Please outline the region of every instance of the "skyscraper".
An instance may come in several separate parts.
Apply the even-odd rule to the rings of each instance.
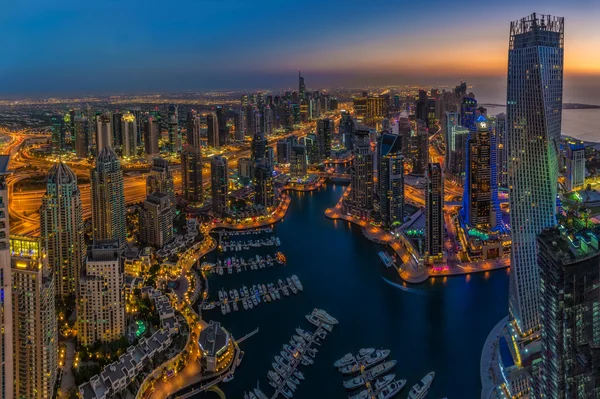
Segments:
[[[72,122],[73,126],[73,132],[75,143],[75,155],[80,158],[87,158],[89,149],[88,123],[88,119],[84,116],[75,116]]]
[[[50,269],[55,275],[56,296],[63,300],[72,295],[76,294],[79,276],[81,272],[86,251],[84,238],[85,230],[82,213],[81,195],[77,183],[77,177],[67,165],[59,161],[48,171],[46,192],[42,198],[42,204],[40,208],[40,225],[42,242]]]
[[[102,241],[98,240],[89,250],[86,258],[84,271],[80,279],[77,300],[77,338],[80,345],[90,346],[97,342],[107,343],[117,340],[125,334],[125,318],[124,271],[120,253],[120,244],[116,241]]]
[[[302,144],[294,144],[291,149],[290,168],[290,174],[292,178],[300,178],[306,176],[307,172],[307,161],[306,146]]]
[[[196,147],[200,147],[200,136],[201,138],[200,131],[201,131],[200,124],[200,118],[198,114],[197,114],[195,110],[191,110],[187,116],[186,125],[187,135],[186,133],[187,144]]]
[[[326,118],[318,121],[317,128],[317,138],[319,147],[319,151],[320,159],[324,161],[331,156],[331,147],[332,139],[334,131],[334,120]]]
[[[475,121],[477,117],[477,102],[474,98],[468,97],[464,97],[461,106],[461,125],[466,128],[470,130],[475,128]]]
[[[179,126],[178,105],[169,105],[168,114],[168,150],[171,152],[179,152],[181,149],[181,138],[179,130]]]
[[[506,120],[506,116],[505,112],[500,114],[496,115],[496,129],[497,151],[497,164],[498,186],[507,189],[508,187],[508,141]]]
[[[64,118],[66,117],[69,118],[68,114],[64,116],[56,114],[51,117],[51,133],[52,147],[54,152],[58,153],[63,150],[64,145],[65,141],[65,130],[66,130]]]
[[[183,149],[181,156],[182,159],[181,164],[182,177],[183,197],[184,200],[189,202],[198,204],[203,202],[203,194],[202,157],[200,148],[190,145],[185,145]]]
[[[96,154],[99,154],[102,149],[106,147],[113,147],[113,134],[111,124],[111,120],[109,116],[102,114],[97,116],[96,121]]]
[[[209,113],[206,115],[207,125],[207,143],[209,147],[219,147],[220,145],[219,136],[219,132],[218,119],[215,113]]]
[[[229,208],[228,205],[228,196],[229,182],[228,165],[227,158],[220,156],[215,156],[211,158],[211,182],[212,204],[212,211],[217,215],[221,216],[227,213]]]
[[[539,287],[536,237],[543,229],[557,224],[555,215],[558,171],[557,158],[561,127],[563,68],[564,18],[534,14],[511,23],[508,70],[507,107],[507,119],[509,147],[509,193],[512,241],[509,308],[512,317],[522,335],[532,334],[538,327]]]
[[[535,397],[551,399],[576,398],[600,398],[600,318],[597,313],[600,306],[600,252],[598,246],[598,236],[589,230],[581,229],[570,230],[560,226],[544,230],[538,237],[538,261],[540,276],[540,290],[537,294],[540,298],[541,344],[541,360],[539,377],[535,387]]]
[[[267,166],[265,162],[260,162],[255,166],[254,173],[254,178],[253,182],[255,193],[254,204],[263,206],[265,208],[269,208],[273,206],[275,201],[275,194],[271,169]]]
[[[365,218],[368,217],[373,207],[374,181],[374,173],[373,154],[371,148],[368,130],[357,130],[355,135],[353,152],[354,156],[351,168],[351,184],[350,201],[348,201],[349,211],[356,216]]]
[[[9,205],[8,186],[6,182],[7,170],[9,159],[9,155],[0,155],[0,297],[4,299],[0,303],[0,352],[2,355],[0,358],[0,398],[13,399],[13,379],[13,321],[12,298],[11,263],[10,240],[9,213],[8,209]]]
[[[216,111],[217,122],[218,130],[219,146],[223,146],[229,144],[229,129],[226,123],[226,110],[221,106],[217,106]]]
[[[147,195],[157,191],[166,194],[169,198],[171,207],[174,209],[176,204],[175,199],[175,193],[173,176],[170,167],[169,162],[165,159],[157,157],[153,159],[152,166],[148,177],[147,178]]]
[[[97,157],[95,165],[91,172],[91,196],[93,236],[94,240],[115,240],[121,245],[125,244],[126,234],[126,228],[125,221],[126,215],[123,180],[123,175],[118,157],[110,147],[104,147]]]
[[[111,122],[112,138],[113,148],[115,148],[117,152],[121,153],[121,148],[123,140],[122,139],[122,118],[123,114],[118,111],[110,115]]]
[[[383,133],[379,148],[379,178],[378,182],[379,186],[379,202],[381,215],[384,222],[389,226],[399,225],[403,222],[404,216],[404,160],[401,154],[401,137],[394,134]]]
[[[272,134],[273,130],[273,111],[271,108],[267,106],[264,110],[263,125],[263,130],[262,130],[265,134],[266,136],[270,136]]]
[[[410,154],[412,162],[412,173],[422,175],[426,174],[427,165],[429,161],[429,132],[424,121],[416,120],[415,123],[415,129],[409,140],[410,148]]]
[[[292,140],[287,139],[283,139],[276,142],[277,156],[277,160],[278,164],[286,164],[290,163],[291,152],[292,148]]]
[[[447,134],[446,139],[446,169],[454,180],[462,185],[462,180],[465,174],[466,166],[465,161],[467,140],[469,133],[468,129],[460,125],[460,115],[457,113],[452,113],[446,112],[446,130]]]
[[[47,399],[53,398],[58,366],[58,345],[57,322],[55,304],[56,277],[50,269],[40,238],[21,236],[12,236],[10,241],[12,255],[11,260],[13,289],[12,298],[13,331],[19,331],[14,336],[14,389],[16,398]]]
[[[300,70],[299,73],[299,96],[301,100],[304,100],[306,97],[306,88],[304,78],[301,74]]]
[[[583,143],[573,143],[568,145],[567,148],[566,167],[567,167],[565,178],[566,186],[568,191],[582,190],[585,186],[585,147]]]
[[[173,236],[173,217],[174,209],[171,205],[169,196],[162,192],[156,191],[149,194],[144,202],[143,207],[140,213],[140,241],[149,245],[161,248],[172,240]]]
[[[160,122],[153,117],[150,117],[146,122],[144,127],[144,140],[145,152],[148,158],[152,158],[157,155],[158,155],[160,151],[159,146],[159,139],[161,134],[160,129]]]
[[[434,263],[442,261],[443,257],[443,229],[444,225],[443,212],[444,189],[443,184],[443,175],[440,163],[428,163],[427,171],[426,175],[427,183],[425,195],[426,205],[426,257],[429,262]]]
[[[251,158],[253,162],[260,162],[264,160],[266,156],[267,148],[267,141],[264,136],[263,132],[259,132],[254,135],[251,144]]]
[[[121,131],[123,143],[122,144],[122,155],[125,156],[132,157],[137,155],[137,148],[138,144],[137,139],[138,134],[137,129],[137,125],[135,115],[131,113],[127,113],[122,116],[121,121]]]

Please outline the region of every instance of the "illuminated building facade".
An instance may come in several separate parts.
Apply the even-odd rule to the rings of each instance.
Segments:
[[[474,98],[468,97],[464,97],[461,106],[461,125],[466,128],[470,130],[475,129],[475,123],[477,116],[477,102]]]
[[[40,208],[40,227],[43,246],[47,256],[47,261],[56,279],[56,297],[63,299],[76,294],[79,275],[82,269],[85,256],[85,229],[83,218],[81,196],[77,183],[77,177],[69,167],[60,160],[48,171],[46,192],[42,198],[42,204]]]
[[[565,183],[568,191],[573,191],[585,189],[585,147],[583,143],[570,143],[567,145],[566,168]]]
[[[72,122],[73,126],[73,134],[75,142],[75,155],[79,158],[87,158],[89,151],[89,144],[90,146],[88,130],[89,131],[88,123],[88,119],[84,116],[75,116]]]
[[[159,139],[161,135],[160,126],[160,121],[153,117],[149,117],[144,126],[144,142],[145,152],[149,159],[158,155],[160,151],[159,144]]]
[[[183,188],[183,199],[189,202],[199,204],[203,202],[203,193],[202,158],[201,149],[198,147],[187,145],[183,147],[181,155],[182,186]]]
[[[168,148],[167,148],[169,152],[177,152],[181,151],[181,137],[179,129],[179,122],[178,105],[170,104],[168,110],[168,120],[167,124],[168,130]]]
[[[91,197],[93,237],[94,240],[115,240],[121,245],[125,244],[126,236],[126,227],[125,223],[126,213],[123,180],[123,174],[118,157],[110,147],[104,147],[99,154],[94,167],[91,172]]]
[[[440,163],[428,163],[427,171],[426,175],[427,183],[425,195],[426,203],[426,258],[429,263],[437,263],[443,261],[443,235],[444,223],[443,214],[444,196],[443,175]]]
[[[201,353],[200,360],[203,372],[206,373],[215,373],[221,371],[230,365],[234,358],[235,350],[235,343],[233,338],[228,331],[223,328],[220,323],[211,320],[206,328],[201,330],[198,341],[199,348]]]
[[[389,96],[383,95],[372,95],[367,97],[367,119],[372,123],[387,118],[389,115]]]
[[[54,392],[58,366],[58,345],[57,322],[55,304],[56,283],[55,277],[50,268],[40,238],[21,236],[11,236],[12,298],[13,330],[18,332],[14,337],[14,398],[49,399],[54,398]]]
[[[429,132],[424,121],[416,120],[414,129],[409,140],[410,151],[409,155],[412,162],[412,174],[424,175],[426,171],[429,160]]]
[[[277,164],[289,164],[290,162],[293,141],[289,139],[280,140],[276,143],[277,155]]]
[[[134,114],[130,113],[122,115],[121,124],[121,132],[123,141],[122,146],[122,155],[124,156],[133,157],[137,155],[137,151],[138,143],[137,139],[138,137],[138,125]]]
[[[381,137],[381,141],[379,147],[379,203],[382,220],[387,226],[393,226],[401,224],[404,219],[404,159],[401,153],[401,139],[400,135],[384,133]]]
[[[363,93],[363,96],[354,97],[353,100],[354,117],[356,118],[358,122],[362,122],[366,119],[367,115],[367,97],[366,93]]]
[[[200,147],[201,127],[201,121],[200,117],[195,110],[191,110],[187,115],[186,126],[186,134],[187,144],[196,147]]]
[[[255,165],[254,172],[254,178],[253,183],[255,192],[254,203],[262,206],[266,209],[270,208],[274,205],[275,199],[275,193],[271,169],[263,162],[262,162]]]
[[[506,189],[508,188],[508,140],[506,120],[506,114],[504,113],[496,115],[496,121],[497,161],[497,165],[498,187]]]
[[[215,156],[211,158],[211,182],[212,204],[212,211],[217,215],[221,216],[227,213],[229,209],[228,202],[229,179],[227,158],[220,156]]]
[[[536,331],[539,325],[539,284],[536,237],[544,229],[555,225],[558,171],[557,156],[560,141],[562,109],[564,18],[534,14],[511,23],[510,34],[507,103],[507,119],[509,147],[509,194],[512,242],[509,305],[510,314],[521,334],[527,335]]]
[[[346,212],[362,218],[368,218],[373,208],[374,202],[374,174],[373,153],[370,142],[369,134],[369,130],[361,130],[356,130],[353,152],[354,156],[350,170],[351,172],[351,187],[350,198],[344,201]]]
[[[2,355],[0,358],[0,398],[12,399],[14,387],[13,368],[13,323],[12,300],[11,261],[10,243],[9,238],[10,234],[9,217],[9,193],[8,186],[6,182],[7,170],[9,159],[9,155],[0,155],[0,291],[0,295],[3,299],[0,303],[0,352]]]
[[[161,158],[154,158],[152,164],[149,175],[147,178],[147,188],[146,193],[149,194],[156,192],[160,192],[166,194],[169,198],[171,207],[175,210],[175,193],[173,176],[168,160]]]
[[[293,178],[301,178],[307,175],[307,161],[306,146],[301,144],[294,144],[291,149],[290,172],[290,176]]]
[[[331,146],[335,122],[331,119],[326,118],[318,121],[317,126],[317,138],[319,150],[319,158],[323,161],[331,157]]]
[[[96,241],[88,252],[83,273],[80,279],[77,301],[77,338],[80,345],[90,346],[97,342],[107,343],[117,340],[125,334],[125,321],[124,272],[120,254],[120,244],[116,241]]]
[[[460,114],[455,112],[446,112],[446,116],[445,120],[446,124],[446,170],[457,183],[461,184],[464,177],[466,168],[465,163],[465,157],[467,141],[469,130],[460,125]]]
[[[173,239],[173,215],[174,209],[170,203],[170,199],[167,194],[157,191],[148,195],[143,205],[140,215],[140,240],[149,245],[161,248]]]

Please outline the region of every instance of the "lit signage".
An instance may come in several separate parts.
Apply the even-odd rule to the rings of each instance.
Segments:
[[[485,122],[480,122],[479,124],[480,128],[484,128],[483,129],[487,128],[487,123]]]

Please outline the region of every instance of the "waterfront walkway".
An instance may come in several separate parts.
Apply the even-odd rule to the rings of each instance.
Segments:
[[[508,316],[497,323],[497,325],[492,329],[487,338],[483,347],[480,362],[480,373],[482,388],[481,399],[490,399],[496,387],[501,381],[501,375],[498,364],[497,353],[499,338],[503,329],[506,325],[508,321]]]

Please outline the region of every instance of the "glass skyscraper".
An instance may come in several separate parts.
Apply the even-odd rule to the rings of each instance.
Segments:
[[[508,63],[507,106],[507,128],[509,144],[509,189],[512,241],[509,307],[510,314],[521,334],[525,336],[535,332],[539,326],[538,306],[539,302],[539,274],[536,260],[537,252],[536,237],[543,229],[556,225],[555,209],[556,205],[558,169],[557,158],[561,128],[563,73],[564,18],[534,14],[511,23]]]

